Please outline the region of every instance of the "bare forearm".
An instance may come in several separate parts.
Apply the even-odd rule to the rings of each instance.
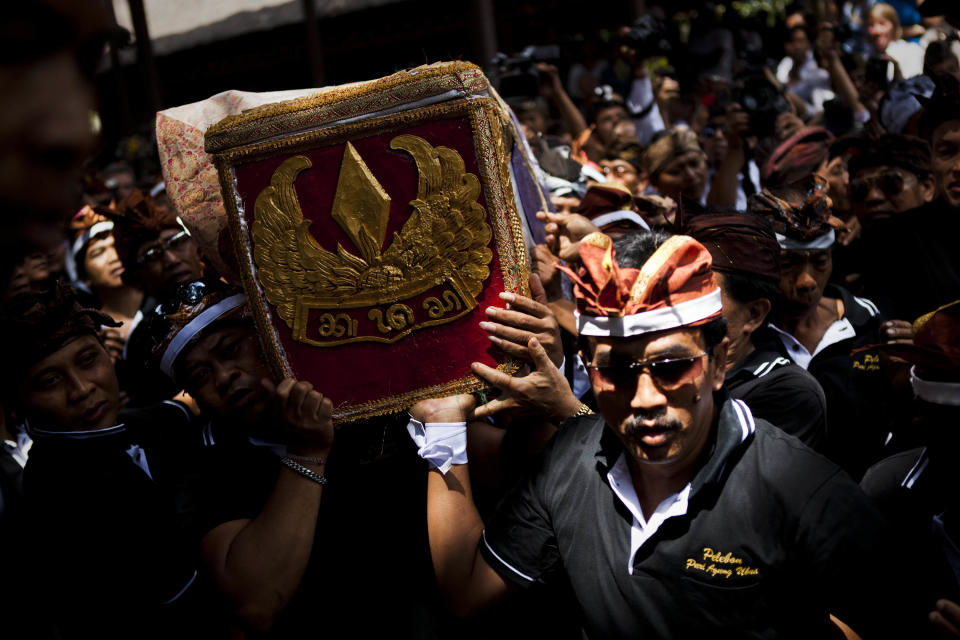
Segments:
[[[566,128],[574,139],[583,131],[587,128],[587,124],[581,112],[574,104],[567,93],[560,84],[559,90],[555,92],[554,103],[560,114]]]
[[[486,563],[478,551],[484,525],[473,501],[467,465],[455,465],[444,475],[436,470],[429,471],[428,482],[427,511],[429,542],[436,576],[441,590],[455,615],[464,616],[483,608],[506,592],[506,585]]]
[[[860,100],[859,95],[854,84],[839,59],[839,57],[835,57],[828,66],[828,70],[834,90],[841,98],[846,105],[856,114],[865,110],[865,107]]]
[[[707,201],[708,205],[716,206],[731,207],[736,205],[738,184],[738,174],[743,166],[745,157],[742,148],[730,148],[719,166],[712,180]]]
[[[232,539],[214,572],[217,582],[234,603],[237,613],[257,628],[268,629],[275,617],[286,605],[299,587],[312,551],[319,506],[322,495],[322,486],[284,467],[280,472],[272,494],[258,516],[246,523]],[[322,468],[313,468],[322,474]]]

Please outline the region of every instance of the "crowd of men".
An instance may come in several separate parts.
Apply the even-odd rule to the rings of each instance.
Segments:
[[[536,60],[499,78],[551,205],[531,225],[530,297],[505,292],[479,325],[497,351],[527,363],[513,376],[475,362],[488,391],[420,401],[407,412],[334,427],[332,401],[306,381],[272,378],[241,282],[228,282],[210,266],[157,175],[141,175],[123,162],[83,165],[93,149],[91,73],[113,24],[93,8],[50,0],[11,7],[0,66],[0,239],[5,285],[0,313],[0,543],[3,547],[0,635],[13,638],[332,637],[792,637],[901,638],[960,637],[960,473],[950,457],[960,441],[960,142],[960,10],[951,2],[799,1],[772,26],[738,20],[732,8],[708,3],[690,16],[650,13],[635,24],[587,39],[560,64]]]

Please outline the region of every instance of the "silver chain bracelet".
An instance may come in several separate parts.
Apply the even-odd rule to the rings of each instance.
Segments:
[[[281,458],[281,463],[293,471],[323,486],[327,485],[327,480],[323,475],[319,474],[295,461],[288,457]]]

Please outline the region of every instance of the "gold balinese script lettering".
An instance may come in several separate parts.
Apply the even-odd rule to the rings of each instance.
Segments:
[[[409,306],[402,304],[394,304],[387,309],[386,314],[383,314],[380,309],[371,309],[368,313],[368,318],[376,322],[378,330],[382,333],[389,333],[392,331],[399,331],[404,329],[409,325],[413,324],[414,320],[413,311]],[[382,321],[386,317],[386,324]]]
[[[324,313],[320,318],[318,330],[319,334],[323,337],[334,337],[339,338],[344,336],[355,337],[357,333],[357,322],[344,313],[340,313],[335,315],[331,313]],[[341,320],[343,324],[340,324]]]

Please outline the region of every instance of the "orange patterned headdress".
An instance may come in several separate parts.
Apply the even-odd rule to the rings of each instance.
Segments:
[[[704,246],[689,236],[673,236],[663,243],[639,269],[621,267],[617,262],[612,240],[608,235],[597,232],[587,236],[581,241],[579,252],[582,265],[578,274],[565,267],[561,267],[573,281],[577,307],[578,334],[602,337],[626,337],[681,327],[702,324],[720,316],[722,311],[721,294],[713,273],[711,256]]]

